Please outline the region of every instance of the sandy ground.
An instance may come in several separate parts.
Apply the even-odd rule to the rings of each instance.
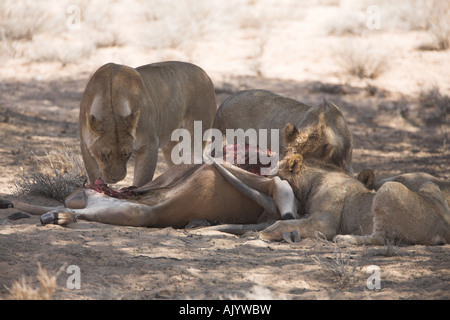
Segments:
[[[425,105],[419,94],[433,87],[439,88],[441,101],[450,94],[450,61],[449,51],[423,51],[416,48],[429,38],[425,31],[386,29],[362,37],[380,45],[388,53],[389,67],[376,79],[360,79],[347,73],[335,58],[341,48],[358,37],[329,33],[330,24],[346,6],[338,1],[308,1],[283,20],[284,11],[274,13],[277,19],[269,28],[261,28],[256,12],[270,12],[270,7],[265,11],[250,11],[256,5],[251,0],[242,5],[252,19],[230,21],[240,26],[236,32],[214,38],[202,37],[193,46],[147,49],[131,44],[100,46],[90,55],[77,61],[36,61],[25,56],[8,59],[0,66],[0,195],[10,195],[16,175],[32,167],[32,157],[65,146],[78,148],[78,111],[80,98],[90,75],[101,65],[110,61],[136,66],[157,61],[177,59],[194,62],[205,69],[215,84],[218,104],[236,90],[261,87],[314,105],[327,98],[342,109],[354,136],[353,160],[355,173],[370,166],[379,177],[423,170],[443,179],[450,179],[449,109],[437,104]],[[17,210],[9,209],[0,211],[0,298],[6,298],[14,281],[28,276],[33,287],[37,287],[37,263],[57,277],[58,286],[53,298],[58,299],[401,299],[450,299],[450,246],[417,246],[369,247],[342,246],[320,239],[306,239],[297,244],[265,242],[254,236],[239,237],[215,232],[123,227],[81,222],[68,227],[41,226],[37,216],[13,221],[9,216]],[[79,266],[81,274],[81,288],[71,290],[66,286],[70,275],[65,269],[71,265]],[[372,274],[367,270],[372,264],[380,268],[380,289],[369,289],[366,282]],[[55,200],[32,196],[21,196],[27,202],[49,205],[58,204]],[[168,169],[162,160],[157,173]],[[122,185],[131,184],[131,171]],[[335,264],[334,273],[326,267]]]

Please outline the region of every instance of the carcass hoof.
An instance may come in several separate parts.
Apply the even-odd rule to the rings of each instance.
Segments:
[[[75,216],[72,212],[66,211],[68,212],[51,211],[53,212],[48,212],[42,215],[40,219],[42,225],[52,224],[63,225],[67,225],[73,222],[75,222]]]
[[[7,209],[12,208],[14,207],[12,202],[9,201],[5,199],[0,199],[0,209]]]

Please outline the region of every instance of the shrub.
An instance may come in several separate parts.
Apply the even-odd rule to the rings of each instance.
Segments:
[[[387,68],[387,56],[377,48],[368,42],[362,41],[350,42],[340,53],[338,58],[339,58],[342,65],[349,74],[362,78],[367,78],[374,79],[381,75]]]
[[[80,155],[65,147],[63,150],[47,152],[44,156],[38,156],[34,155],[32,161],[35,163],[32,169],[19,175],[17,180],[13,185],[13,190],[15,194],[20,195],[25,194],[43,196],[53,198],[62,201],[69,195],[76,190],[83,187],[86,177],[84,166]]]

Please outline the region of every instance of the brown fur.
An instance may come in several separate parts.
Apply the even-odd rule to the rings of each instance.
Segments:
[[[413,173],[408,173],[386,178],[378,179],[374,179],[373,188],[376,190],[380,189],[384,183],[389,182],[398,182],[402,184],[411,190],[416,192],[419,191],[422,185],[427,182],[431,182],[436,184],[444,195],[450,206],[450,181],[446,181],[435,177],[429,174],[422,172],[415,172]]]

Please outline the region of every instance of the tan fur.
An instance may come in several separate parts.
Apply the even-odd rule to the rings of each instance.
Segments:
[[[131,154],[135,154],[134,186],[141,186],[152,180],[158,157],[158,148],[162,148],[166,160],[171,163],[170,157],[172,149],[179,141],[171,142],[171,135],[174,130],[183,127],[193,134],[194,121],[202,121],[202,133],[211,127],[216,109],[216,104],[213,84],[205,72],[195,65],[179,62],[164,62],[142,66],[135,69],[127,66],[110,63],[103,66],[96,71],[87,85],[83,95],[80,108],[79,123],[81,142],[81,150],[87,173],[89,182],[93,183],[99,176],[109,183],[116,183],[126,176],[126,166]]]
[[[305,136],[298,140],[298,144],[301,148],[303,142],[307,140],[315,140],[315,143],[310,143],[311,150],[303,150],[303,158],[318,158],[337,165],[347,172],[351,173],[352,150],[353,146],[352,135],[339,108],[332,103],[325,101],[320,106],[311,107],[289,98],[280,96],[269,91],[261,90],[250,90],[239,92],[231,96],[220,105],[215,117],[213,127],[218,129],[225,133],[225,129],[236,129],[241,128],[245,131],[249,129],[268,129],[268,135],[267,139],[269,149],[271,148],[270,137],[270,129],[279,129],[279,137],[280,155],[284,155],[286,144],[283,137],[283,131],[288,123],[291,123],[291,132],[295,134],[296,129],[301,129]]]
[[[427,173],[421,172],[417,172],[402,174],[390,177],[380,178],[376,178],[374,173],[372,169],[366,168],[360,172],[357,178],[360,181],[370,190],[379,190],[385,182],[399,182],[412,191],[418,192],[424,183],[430,182],[434,183],[438,186],[445,198],[450,207],[450,181],[446,181],[435,177]]]
[[[435,177],[429,174],[422,172],[416,172],[414,173],[410,173],[398,175],[391,177],[379,179],[374,179],[374,183],[373,186],[375,190],[380,189],[384,183],[389,182],[398,182],[402,184],[412,191],[419,191],[423,184],[427,182],[431,182],[437,185],[441,191],[444,195],[450,206],[450,181],[446,181]]]
[[[433,245],[445,243],[450,243],[450,209],[438,185],[433,182],[433,177],[429,175],[429,180],[421,180],[417,191],[412,191],[399,182],[391,181],[385,182],[377,192],[367,189],[364,184],[345,173],[335,166],[311,159],[303,161],[301,168],[298,168],[298,155],[291,153],[284,158],[279,173],[280,177],[289,181],[299,202],[299,207],[304,209],[304,218],[296,220],[278,221],[260,233],[261,238],[269,240],[282,240],[284,233],[296,231],[304,238],[316,236],[317,231],[321,233],[327,238],[359,245],[366,244],[376,244],[383,245],[386,239],[395,238],[409,244],[422,244]]]

